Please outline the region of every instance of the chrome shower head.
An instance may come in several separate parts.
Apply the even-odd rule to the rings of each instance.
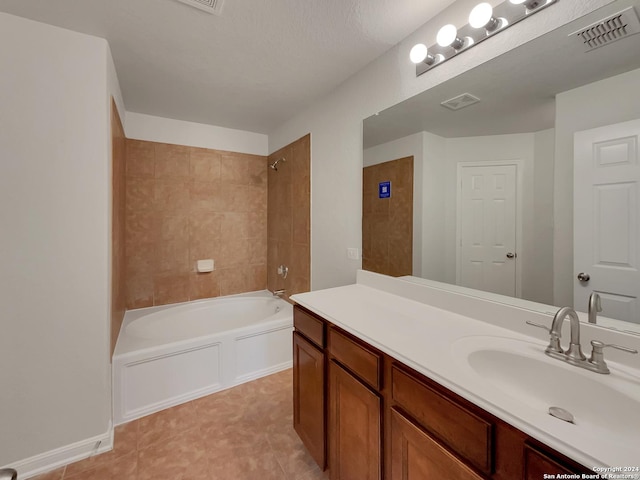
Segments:
[[[285,162],[286,160],[283,156],[282,158],[275,160],[273,163],[269,164],[269,167],[274,170],[277,171],[279,171],[278,170],[277,166],[280,161]]]

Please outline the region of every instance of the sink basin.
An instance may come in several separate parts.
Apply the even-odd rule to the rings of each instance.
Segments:
[[[508,401],[512,406],[514,399],[520,406],[546,415],[550,406],[564,408],[573,415],[575,425],[554,418],[570,428],[576,428],[576,434],[587,432],[604,435],[616,432],[613,442],[625,444],[630,441],[637,442],[640,428],[640,381],[628,374],[616,371],[611,375],[601,375],[572,366],[546,356],[544,352],[545,344],[502,337],[476,336],[463,338],[454,344],[454,357],[458,359],[459,366],[478,379],[492,391],[492,395],[502,397],[494,403]]]

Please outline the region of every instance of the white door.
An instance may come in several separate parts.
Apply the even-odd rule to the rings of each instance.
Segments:
[[[579,132],[574,137],[574,307],[579,310],[587,311],[589,293],[598,292],[602,298],[603,316],[639,323],[638,298],[640,294],[640,274],[638,264],[640,254],[639,233],[640,196],[639,188],[640,172],[638,145],[640,138],[640,120],[627,122]],[[580,273],[588,275],[589,281],[581,281],[577,278]]]
[[[459,170],[458,247],[458,284],[467,287],[516,297],[516,240],[517,190],[516,185],[517,169],[516,165],[489,165],[487,166],[461,166]]]

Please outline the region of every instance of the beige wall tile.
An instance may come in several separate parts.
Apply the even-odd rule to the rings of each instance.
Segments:
[[[249,214],[245,212],[240,213],[224,213],[222,221],[221,237],[224,242],[232,242],[236,239],[247,239],[249,236],[250,225],[249,220]]]
[[[272,162],[280,158],[286,158],[285,162],[280,162],[277,171],[268,168],[267,215],[267,283],[270,290],[285,288],[287,297],[293,293],[308,290],[310,279],[308,256],[291,250],[294,242],[298,245],[304,245],[307,251],[310,243],[310,136],[308,135],[269,156],[268,162]],[[287,265],[290,270],[286,280],[276,274],[279,265]]]
[[[221,269],[222,268],[245,266],[249,264],[250,253],[249,244],[250,244],[249,239],[246,238],[242,239],[236,239],[233,241],[222,242],[220,246],[220,254],[217,262]]]
[[[190,172],[189,147],[177,145],[159,143],[155,143],[155,177],[159,179],[173,178],[186,179],[190,176]]]
[[[185,180],[180,180],[171,179],[167,180],[156,180],[154,206],[156,212],[165,214],[183,212],[188,212],[190,203],[190,193],[189,182]]]
[[[242,185],[249,185],[249,179],[248,160],[244,155],[235,153],[226,153],[221,155],[221,179],[225,184]]]
[[[155,246],[154,253],[154,273],[158,274],[181,273],[186,273],[193,270],[189,256],[189,244],[188,239],[157,242]]]
[[[237,294],[249,291],[248,286],[248,271],[244,268],[229,268],[220,270],[220,276],[221,296]]]
[[[127,212],[151,212],[154,210],[155,200],[155,181],[151,179],[132,177],[128,177],[126,180],[126,198],[125,203]]]
[[[266,287],[267,185],[267,157],[157,143],[136,141],[130,144],[127,151],[141,160],[130,167],[132,176],[127,180],[126,194],[128,203],[125,233],[127,300],[129,308],[178,302],[252,290]],[[213,258],[216,270],[210,274],[196,274],[196,260]]]
[[[190,148],[190,175],[193,180],[207,182],[216,182],[220,180],[221,176],[221,153],[215,150],[196,148]]]
[[[253,239],[249,239],[249,264],[253,265],[258,264],[267,264],[267,244],[266,239],[258,238]]]
[[[126,141],[126,176],[130,177],[155,178],[155,154],[154,143],[128,139]]]
[[[266,289],[267,285],[267,268],[266,263],[259,265],[252,265],[248,267],[247,288],[248,291],[257,291]]]
[[[189,276],[190,285],[189,288],[189,299],[193,300],[209,298],[220,296],[220,274],[218,270],[210,273],[194,273]]]
[[[189,274],[185,273],[168,273],[164,274],[159,274],[154,276],[154,305],[161,305],[175,303],[184,302],[189,300]]]

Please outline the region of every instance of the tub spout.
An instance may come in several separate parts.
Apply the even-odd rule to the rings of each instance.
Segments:
[[[274,290],[273,292],[273,296],[277,297],[281,297],[284,296],[285,292],[285,289],[281,289],[279,290]]]

